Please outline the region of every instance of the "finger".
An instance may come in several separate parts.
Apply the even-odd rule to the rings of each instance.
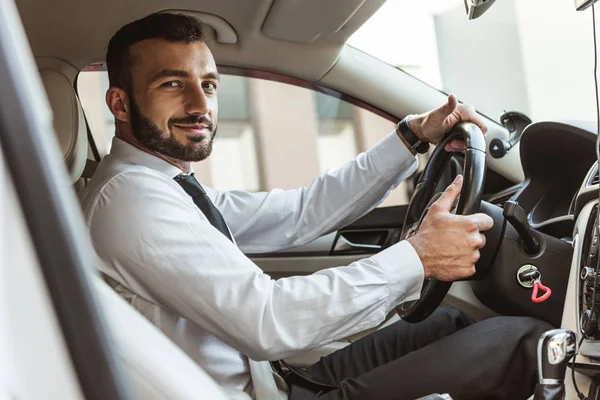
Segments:
[[[485,214],[481,213],[477,213],[472,215],[464,216],[464,218],[472,223],[477,230],[482,231],[487,231],[493,227],[493,219],[489,216]]]
[[[462,175],[458,175],[455,179],[446,189],[439,198],[433,205],[444,211],[449,212],[453,204],[460,193],[462,187],[463,179]]]
[[[454,140],[449,144],[456,150],[460,150],[462,151],[466,149],[466,145],[464,141],[460,140]]]
[[[444,148],[446,152],[457,152],[464,151],[466,148],[464,141],[460,140],[454,140],[450,143],[446,144]]]
[[[462,104],[457,107],[458,111],[461,116],[461,121],[468,121],[473,123],[481,129],[484,134],[487,132],[488,128],[486,123],[483,117],[482,117],[475,111],[474,107],[468,104]]]
[[[458,102],[456,97],[454,94],[450,94],[447,99],[446,103],[439,107],[433,111],[434,114],[438,114],[440,120],[444,120],[444,119],[455,111],[458,105]]]
[[[485,235],[480,233],[479,234],[481,238],[481,242],[482,241],[480,246],[479,247],[479,248],[483,248],[485,245],[487,241],[487,239]]]
[[[472,276],[476,273],[476,268],[475,264],[472,264],[464,270],[462,276],[463,274],[462,279],[468,278]],[[477,258],[474,254],[474,262],[477,262],[478,260],[478,256]]]
[[[446,109],[448,112],[448,114],[452,113],[456,108],[458,106],[458,102],[457,98],[454,94],[450,94],[448,97],[448,99],[446,105]]]

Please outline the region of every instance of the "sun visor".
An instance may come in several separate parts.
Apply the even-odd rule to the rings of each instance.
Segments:
[[[262,31],[265,36],[275,39],[301,43],[312,43],[322,35],[338,32],[365,2],[365,0],[289,0],[275,0],[271,7],[262,27]]]

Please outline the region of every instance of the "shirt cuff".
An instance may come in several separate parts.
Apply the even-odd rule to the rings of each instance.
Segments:
[[[412,246],[408,241],[402,241],[371,257],[382,269],[386,277],[390,293],[389,298],[388,311],[400,304],[407,301],[419,300],[424,280],[424,270],[420,258]]]
[[[377,171],[384,179],[389,180],[395,177],[401,172],[406,171],[411,167],[417,163],[417,157],[413,155],[394,130],[385,137],[367,152],[368,157],[372,160],[373,165]]]

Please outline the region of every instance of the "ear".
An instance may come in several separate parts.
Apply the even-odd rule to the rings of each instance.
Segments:
[[[125,91],[119,88],[115,87],[110,87],[106,93],[106,104],[116,120],[128,123],[130,122],[130,101],[129,97]]]

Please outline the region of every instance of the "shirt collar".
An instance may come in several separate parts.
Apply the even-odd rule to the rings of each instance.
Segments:
[[[172,178],[173,178],[183,173],[179,168],[156,156],[146,152],[130,144],[115,136],[112,140],[110,154],[122,160],[125,160],[134,164],[142,165],[162,173]],[[193,174],[194,170],[190,169],[190,174]]]

